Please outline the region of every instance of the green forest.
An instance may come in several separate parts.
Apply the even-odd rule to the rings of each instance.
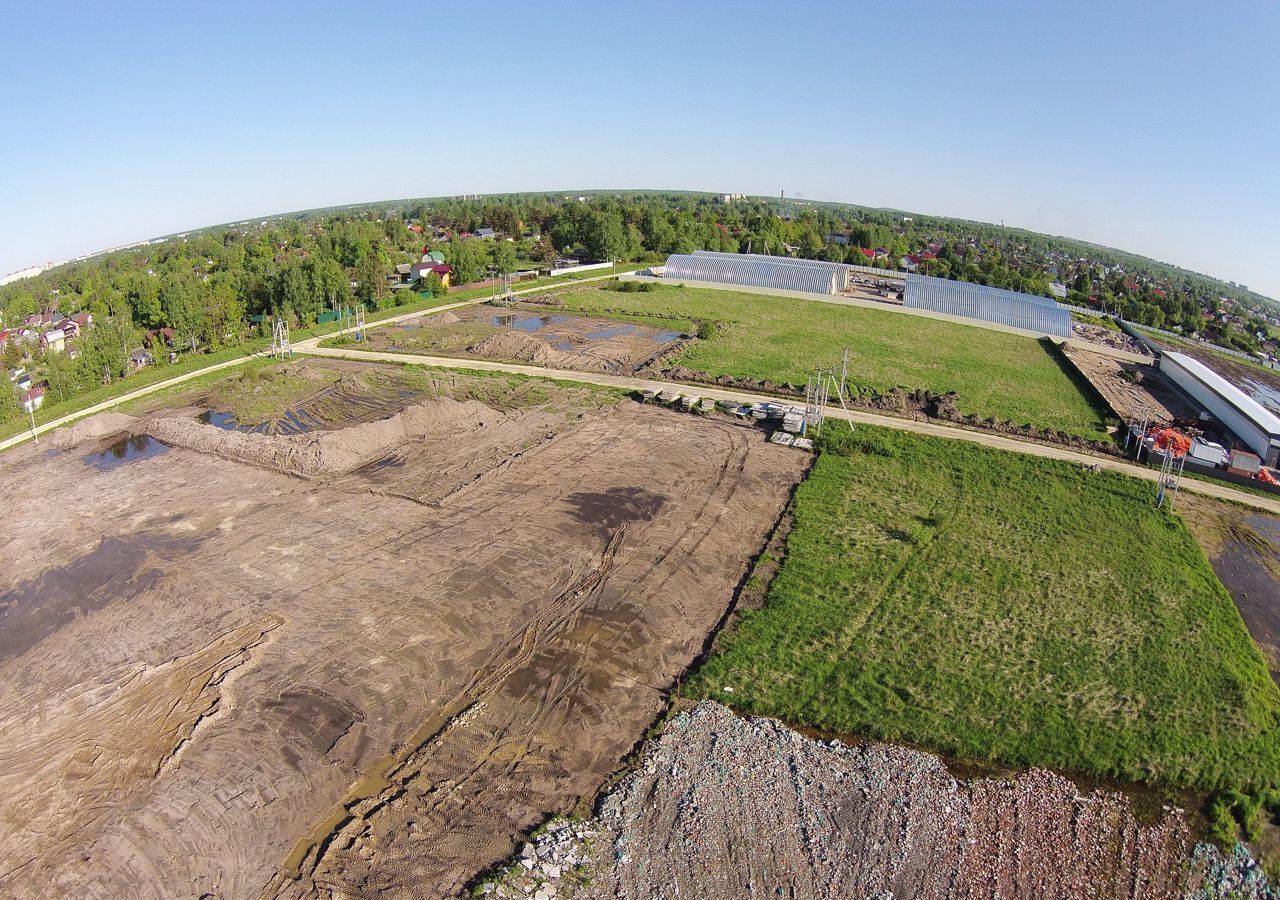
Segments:
[[[550,267],[565,256],[584,261],[659,261],[669,254],[703,249],[779,254],[868,264],[859,247],[889,251],[879,265],[896,266],[898,258],[936,244],[935,258],[923,261],[922,272],[1047,295],[1054,279],[1070,286],[1070,302],[1099,305],[1141,324],[1203,333],[1226,346],[1254,352],[1270,326],[1257,313],[1276,313],[1263,298],[1214,279],[1106,248],[995,226],[837,204],[770,198],[741,198],[725,204],[718,195],[639,191],[599,193],[581,200],[577,194],[530,194],[403,201],[304,212],[206,229],[60,266],[43,274],[0,287],[0,309],[9,328],[40,311],[91,312],[96,326],[76,339],[77,356],[41,353],[37,347],[10,340],[3,351],[7,367],[31,366],[44,375],[51,400],[61,401],[127,373],[129,351],[142,345],[147,331],[160,332],[171,349],[185,355],[217,352],[260,336],[262,316],[283,316],[296,326],[311,326],[322,313],[360,303],[376,310],[446,291],[436,274],[408,289],[392,290],[388,280],[397,265],[418,262],[424,250],[439,250],[452,268],[453,286],[519,270]],[[1241,324],[1208,326],[1204,314],[1219,309],[1226,296],[1246,310]],[[0,422],[16,415],[16,404],[0,397]],[[466,237],[482,227],[495,230],[498,238]]]

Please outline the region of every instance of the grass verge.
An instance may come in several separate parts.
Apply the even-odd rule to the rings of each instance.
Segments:
[[[804,300],[709,289],[662,286],[651,292],[624,293],[588,287],[563,294],[568,310],[610,312],[714,323],[707,339],[697,343],[677,361],[693,369],[710,373],[802,384],[817,365],[839,365],[843,347],[850,347],[850,378],[862,392],[884,392],[896,386],[958,392],[960,411],[1047,427],[1094,439],[1104,435],[1109,418],[1105,409],[1079,391],[1046,346],[1031,338],[893,312]]]
[[[1126,477],[974,446],[863,426],[828,430],[810,478],[798,488],[786,559],[759,611],[747,611],[685,686],[688,697],[714,697],[741,710],[832,731],[914,743],[954,756],[1212,790],[1280,785],[1280,695],[1229,596],[1180,519],[1153,509],[1149,485]]]

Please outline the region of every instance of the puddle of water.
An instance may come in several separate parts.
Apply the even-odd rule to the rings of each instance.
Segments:
[[[144,531],[124,537],[103,537],[94,549],[65,565],[50,569],[0,594],[0,660],[20,655],[63,626],[112,602],[125,601],[138,596],[156,584],[163,575],[160,569],[147,564],[150,553],[171,564],[200,546],[210,535],[173,535],[158,531]]]
[[[554,326],[576,323],[580,328],[578,335],[572,338],[563,338],[553,342],[552,346],[559,350],[573,350],[583,343],[625,336],[638,336],[658,344],[666,343],[682,336],[682,332],[671,330],[652,331],[651,327],[631,322],[616,322],[602,320],[598,324],[589,319],[568,315],[523,315],[516,313],[496,313],[489,316],[489,325],[497,327],[508,327],[528,333],[537,333]]]
[[[233,414],[227,411],[218,411],[206,410],[197,417],[198,421],[204,424],[209,424],[214,426],[223,430],[242,430],[238,425]]]
[[[121,439],[107,449],[100,452],[87,455],[84,459],[85,463],[104,471],[108,471],[129,462],[150,458],[167,452],[169,447],[146,434],[126,437]]]

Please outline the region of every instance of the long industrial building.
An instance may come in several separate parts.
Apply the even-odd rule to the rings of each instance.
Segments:
[[[856,275],[873,275],[878,278],[903,277],[901,273],[839,263],[786,257],[699,250],[692,254],[675,254],[668,258],[663,274],[666,279],[833,295],[851,292]],[[1040,334],[1069,338],[1072,333],[1071,313],[1050,298],[951,280],[907,274],[903,296],[903,307],[1006,326]]]
[[[976,284],[913,274],[906,276],[903,305],[908,308],[927,310],[960,317],[979,320],[1044,334],[1067,338],[1072,334],[1071,312],[1049,298]]]
[[[812,293],[833,294],[845,290],[849,280],[848,266],[818,261],[750,254],[736,254],[699,251],[691,255],[676,254],[669,257],[664,270],[664,278],[758,287]]]
[[[1234,433],[1236,437],[1260,457],[1265,465],[1274,467],[1280,464],[1280,418],[1206,365],[1187,355],[1175,352],[1163,352],[1160,358],[1159,369],[1185,392]]]

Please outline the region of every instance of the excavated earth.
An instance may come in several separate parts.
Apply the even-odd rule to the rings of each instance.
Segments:
[[[808,463],[806,454],[769,445],[750,429],[627,403],[602,409],[553,399],[541,407],[503,411],[455,401],[416,403],[394,419],[314,435],[268,436],[227,432],[167,413],[87,424],[66,436],[0,456],[7,505],[0,540],[0,897],[429,897],[457,895],[474,875],[507,856],[530,827],[595,795],[663,707],[667,690],[701,650]]]
[[[479,888],[482,896],[622,900],[692,897],[725,900],[749,897],[824,898],[1026,898],[1174,898],[1183,896],[1191,877],[1189,828],[1181,811],[1166,809],[1156,822],[1139,822],[1124,796],[1106,792],[1081,793],[1071,781],[1038,769],[1007,779],[953,779],[937,756],[890,744],[847,745],[805,737],[770,719],[741,719],[721,704],[705,701],[675,716],[643,756],[636,771],[605,797],[597,816],[582,822],[556,822],[523,848],[512,867]]]

